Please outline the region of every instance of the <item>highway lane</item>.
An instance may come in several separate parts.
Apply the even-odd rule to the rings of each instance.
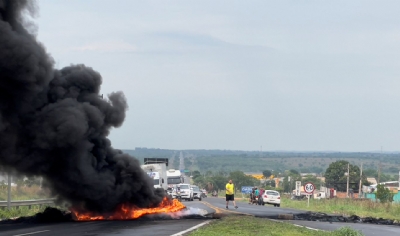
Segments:
[[[295,221],[284,221],[291,223],[302,226],[309,227],[317,229],[321,229],[329,231],[338,229],[342,227],[348,226],[356,230],[358,230],[362,232],[365,236],[376,236],[389,235],[387,236],[396,235],[400,235],[400,228],[399,226],[377,225],[373,224],[349,223],[343,223],[335,222],[331,223],[327,222],[307,221],[299,221],[293,220]]]
[[[233,213],[240,213],[252,215],[259,217],[264,217],[268,218],[277,219],[279,214],[292,214],[305,213],[306,211],[278,207],[268,206],[252,205],[237,199],[236,203],[239,209],[234,208],[232,203],[229,203],[229,208],[227,211],[225,207],[226,205],[225,199],[223,198],[208,197],[202,200],[216,207],[223,212],[228,213],[226,212]]]
[[[15,236],[29,235],[42,236],[52,236],[56,235],[59,236],[82,235],[89,236],[94,235],[99,236],[120,235],[118,236],[133,235],[142,235],[151,236],[155,235],[166,236],[172,235],[192,227],[206,221],[207,220],[191,219],[185,219],[181,220],[158,220],[150,221],[152,220],[142,221],[138,220],[124,221],[103,221],[81,222],[69,222],[53,224],[20,224],[0,225],[0,235]]]
[[[259,217],[264,217],[276,220],[279,214],[291,214],[304,213],[304,211],[281,207],[274,207],[270,205],[263,206],[255,205],[250,205],[246,202],[238,200],[236,202],[239,208],[235,210],[230,202],[228,211],[225,208],[226,203],[224,198],[206,197],[208,198],[203,199],[203,204],[208,205],[218,211],[225,213],[235,214],[236,213],[253,215]],[[333,223],[326,222],[308,221],[288,220],[282,221],[278,220],[278,221],[296,224],[296,225],[308,227],[320,230],[330,231],[335,230],[341,227],[347,226],[360,231],[366,236],[387,235],[400,235],[400,227],[398,226],[381,225],[358,223],[347,223],[331,222]]]
[[[96,236],[119,235],[157,235],[162,236],[173,235],[210,220],[209,218],[173,219],[167,219],[158,216],[145,219],[121,221],[103,221],[81,222],[70,222],[47,224],[19,223],[17,224],[0,224],[0,236],[5,235],[21,236],[25,235],[46,236],[55,235],[59,236],[74,235]],[[219,198],[207,197],[202,201],[182,202],[187,206],[191,213],[197,214],[207,212],[205,213],[245,214],[276,219],[279,214],[295,214],[305,212],[303,211],[281,207],[250,205],[246,202],[241,201],[237,201],[238,209],[231,207],[227,211],[225,208],[225,202],[223,198]],[[367,224],[343,223],[315,222],[313,221],[282,221],[321,230],[331,231],[344,226],[349,226],[354,229],[361,230],[366,236],[385,235],[400,235],[400,227],[396,226],[391,226]]]
[[[0,236],[6,235],[19,236],[27,235],[42,236],[51,236],[55,235],[59,236],[80,235],[90,236],[93,235],[100,236],[117,235],[121,236],[130,235],[140,235],[151,236],[155,235],[162,236],[169,236],[188,229],[205,222],[207,222],[211,219],[197,217],[190,219],[171,219],[171,217],[156,216],[154,217],[149,216],[144,219],[120,221],[102,221],[80,222],[46,223],[41,224],[33,223],[20,223],[0,224]],[[216,211],[204,204],[197,202],[185,202],[191,214],[208,213],[214,213]],[[180,214],[182,213],[176,213],[175,217]]]

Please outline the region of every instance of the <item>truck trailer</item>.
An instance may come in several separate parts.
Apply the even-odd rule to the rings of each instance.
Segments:
[[[163,188],[166,192],[168,187],[167,182],[167,176],[168,158],[144,158],[144,165],[141,165],[141,167],[149,176],[149,177],[153,179],[154,188]]]

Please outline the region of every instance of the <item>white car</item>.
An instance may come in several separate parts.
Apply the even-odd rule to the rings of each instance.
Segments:
[[[186,200],[193,201],[194,197],[193,196],[193,191],[190,185],[191,184],[180,184],[178,185],[180,188],[181,194],[181,198]]]
[[[262,205],[269,204],[274,205],[276,207],[280,207],[280,193],[276,191],[272,190],[266,190],[263,194],[262,199],[263,197],[263,200]]]

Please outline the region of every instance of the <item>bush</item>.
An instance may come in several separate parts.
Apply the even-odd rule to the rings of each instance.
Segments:
[[[376,198],[382,203],[392,202],[393,200],[393,195],[390,191],[390,190],[386,188],[382,185],[378,185],[377,187]]]

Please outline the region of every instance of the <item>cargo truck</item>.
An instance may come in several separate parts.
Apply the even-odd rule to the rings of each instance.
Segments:
[[[179,184],[184,183],[184,180],[181,174],[181,172],[180,170],[170,169],[167,172],[167,178],[168,190],[168,194],[170,195],[174,198],[176,198],[176,189]]]
[[[168,187],[167,180],[167,176],[168,158],[144,158],[144,165],[141,165],[141,167],[149,176],[149,177],[153,179],[154,187],[155,188],[163,188],[166,192]]]

